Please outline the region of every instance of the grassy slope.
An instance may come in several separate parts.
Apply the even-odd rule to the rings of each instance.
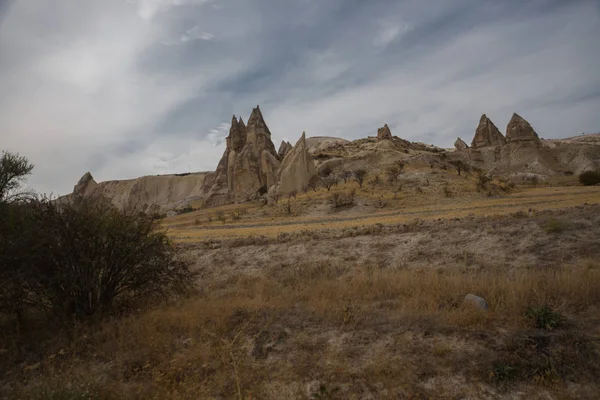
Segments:
[[[5,373],[0,395],[10,398],[104,398],[171,399],[222,398],[270,399],[451,398],[594,398],[599,389],[600,309],[599,206],[587,206],[561,210],[481,217],[354,230],[332,230],[274,239],[253,245],[237,240],[188,245],[187,256],[198,265],[200,292],[189,299],[91,327],[79,326],[70,341],[45,330],[22,355],[13,353],[9,343],[0,365]],[[565,317],[560,325],[551,330],[538,328],[525,314],[528,308],[548,305]],[[466,292],[484,296],[491,306],[486,313],[461,304]]]

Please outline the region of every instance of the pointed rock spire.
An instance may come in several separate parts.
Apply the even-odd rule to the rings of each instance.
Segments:
[[[87,195],[93,191],[98,185],[92,176],[90,172],[86,172],[80,179],[74,187],[73,194],[75,195],[79,195],[83,196]]]
[[[378,129],[377,134],[377,139],[378,141],[383,140],[390,140],[392,139],[392,135],[390,129],[386,123],[384,126],[384,127]]]
[[[285,156],[293,147],[290,142],[282,141],[279,147],[278,151],[278,155],[280,159],[283,159]]]
[[[234,114],[232,121],[230,130],[229,135],[226,140],[227,140],[227,148],[237,152],[241,151],[246,143],[246,129],[240,117],[239,123]]]
[[[502,145],[506,144],[506,139],[500,132],[490,119],[484,113],[481,118],[471,145],[471,147],[476,148],[491,146]]]
[[[507,142],[513,142],[528,141],[539,142],[539,138],[537,134],[530,124],[518,114],[514,113],[510,121],[507,126],[506,135]]]

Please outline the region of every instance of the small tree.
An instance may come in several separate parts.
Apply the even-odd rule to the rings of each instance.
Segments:
[[[30,174],[34,167],[25,157],[15,154],[3,151],[0,160],[0,202],[8,203],[18,201],[30,197],[30,193],[21,191],[21,188],[27,176]]]
[[[466,163],[461,160],[452,160],[454,161],[450,161],[449,163],[454,166],[457,171],[459,176],[460,176],[462,171],[468,172],[470,170],[470,166]]]
[[[309,181],[308,186],[313,189],[314,192],[318,191],[317,190],[318,185],[320,181],[320,179],[319,178],[315,176]]]
[[[399,176],[401,169],[396,165],[393,166],[388,168],[386,171],[387,180],[390,185],[392,185],[398,181],[398,174]]]
[[[338,179],[336,176],[332,175],[327,175],[329,176],[323,177],[321,178],[321,182],[322,184],[327,190],[328,191],[337,183]]]
[[[344,180],[344,183],[347,183],[349,179],[351,179],[353,175],[351,171],[345,170],[340,174],[340,178]]]
[[[586,186],[590,186],[600,184],[600,171],[585,171],[579,175],[579,179],[580,183]]]
[[[302,188],[303,193],[306,194],[309,188],[309,187],[308,183],[307,185],[303,185]]]
[[[364,180],[368,173],[366,169],[362,168],[359,168],[353,171],[353,175],[356,180],[359,184],[360,187],[362,188],[364,181]]]

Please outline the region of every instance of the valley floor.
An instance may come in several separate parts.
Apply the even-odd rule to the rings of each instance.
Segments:
[[[365,194],[356,207],[336,214],[317,207],[313,213],[285,216],[260,208],[248,208],[238,220],[208,221],[209,213],[236,212],[241,206],[199,211],[170,218],[164,222],[198,273],[198,292],[188,298],[89,327],[78,327],[70,340],[41,331],[31,346],[18,354],[11,350],[17,344],[8,341],[0,356],[0,397],[42,399],[92,398],[97,399],[405,399],[595,399],[600,386],[600,187],[530,187],[499,198],[467,194],[450,198],[414,200],[406,194],[404,208],[372,206],[378,197]],[[462,301],[469,292],[487,299],[489,310],[480,310]],[[298,195],[298,207],[313,207],[313,203]],[[311,197],[327,196],[324,189]]]

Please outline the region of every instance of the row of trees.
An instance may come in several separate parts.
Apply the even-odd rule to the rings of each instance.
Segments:
[[[140,213],[123,213],[106,204],[84,204],[76,208],[68,204],[59,206],[50,200],[22,190],[25,179],[33,169],[33,165],[20,155],[3,152],[0,161],[0,313],[14,319],[20,327],[28,312],[42,313],[61,321],[101,316],[134,304],[141,299],[145,301],[162,299],[169,295],[191,287],[193,277],[188,265],[178,259],[174,248],[165,233],[157,228],[152,218]]]

